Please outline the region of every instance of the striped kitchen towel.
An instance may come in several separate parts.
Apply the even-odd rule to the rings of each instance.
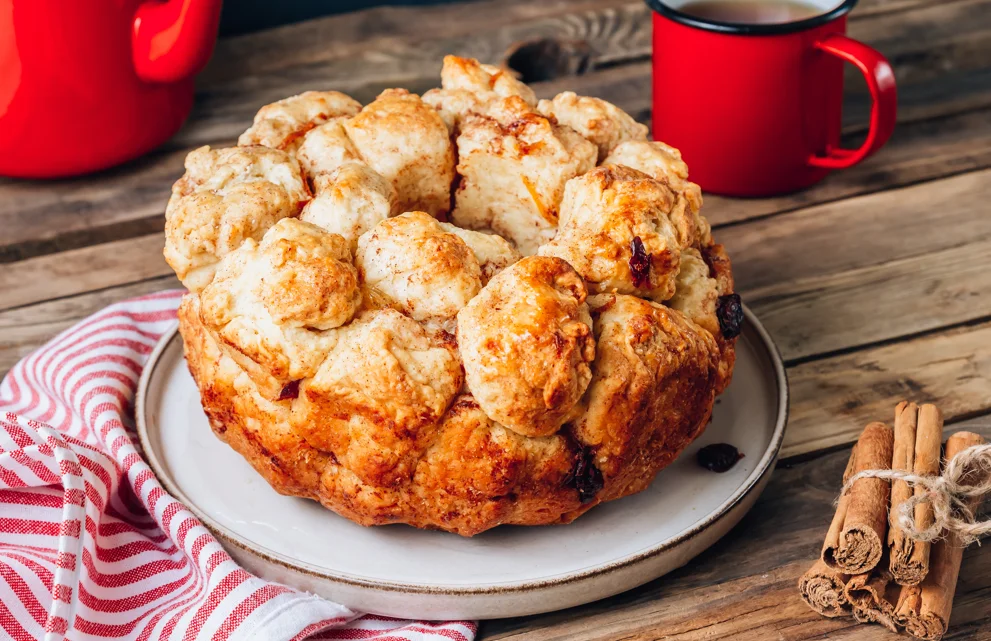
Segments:
[[[173,321],[182,292],[166,291],[115,304],[78,323],[17,364],[0,384],[0,638],[24,640],[226,640],[283,641],[309,639],[360,639],[376,641],[473,641],[477,627],[471,622],[424,623],[365,615],[318,597],[254,577],[238,566],[190,511],[166,493],[138,451],[132,424],[132,401],[141,369],[157,340]]]

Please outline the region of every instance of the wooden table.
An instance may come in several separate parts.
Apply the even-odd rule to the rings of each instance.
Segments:
[[[884,629],[815,617],[798,599],[794,583],[818,553],[850,442],[870,419],[890,420],[896,400],[908,398],[939,403],[952,428],[991,420],[991,264],[991,0],[863,0],[851,16],[849,32],[887,55],[895,67],[900,93],[899,125],[887,148],[868,161],[800,194],[762,200],[730,200],[707,195],[704,211],[733,258],[739,290],[773,334],[787,362],[793,399],[782,463],[756,508],[729,536],[685,568],[628,593],[566,612],[482,624],[484,639],[890,639]],[[187,126],[168,144],[146,158],[100,175],[53,183],[0,181],[0,373],[66,326],[115,300],[179,285],[161,257],[164,206],[188,149],[203,144],[230,145],[261,105],[306,89],[335,88],[368,102],[383,88],[398,86],[421,92],[437,84],[441,56],[450,52],[498,63],[515,43],[548,41],[523,51],[561,50],[560,73],[587,67],[584,75],[560,77],[533,85],[542,97],[567,89],[611,100],[645,122],[649,121],[650,14],[640,0],[489,0],[441,7],[380,9],[328,18],[222,41],[199,85],[197,107]],[[991,639],[991,545],[966,553],[950,636],[954,639]],[[863,85],[850,73],[845,133],[851,144],[864,134],[868,103]]]

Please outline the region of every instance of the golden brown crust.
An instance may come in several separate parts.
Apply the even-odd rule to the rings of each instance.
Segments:
[[[261,397],[245,373],[217,344],[201,321],[199,296],[188,294],[183,299],[178,313],[186,360],[200,391],[202,403],[214,433],[246,458],[259,473],[281,494],[316,498],[322,472],[330,460],[330,456],[311,447],[289,426],[290,404],[286,401],[269,401]]]
[[[166,257],[191,290],[178,310],[186,357],[212,428],[281,493],[312,499],[363,525],[401,523],[471,535],[502,524],[538,525],[570,522],[595,505],[640,491],[706,427],[715,398],[731,379],[736,341],[722,336],[733,284],[730,261],[698,211],[702,201],[675,149],[642,140],[643,128],[609,103],[563,93],[536,112],[531,90],[495,68],[453,56],[445,61],[444,86],[425,101],[402,90],[388,90],[357,114],[357,103],[330,93],[302,95],[264,108],[244,140],[284,147],[285,151],[259,146],[193,151],[168,207]],[[454,225],[438,221],[451,203],[456,161],[445,121],[455,129],[461,154]]]
[[[540,248],[540,255],[556,256],[568,261],[588,282],[591,291],[604,293],[613,291],[647,297],[659,301],[667,300],[674,295],[682,250],[692,245],[695,237],[682,232],[672,219],[676,196],[666,185],[636,170],[616,164],[597,168],[568,182],[564,192],[559,230],[554,239]],[[637,238],[643,249],[643,271],[638,275],[635,268],[634,244]]]
[[[443,332],[430,332],[408,317],[392,309],[386,308],[363,313],[353,323],[338,331],[336,343],[314,376],[303,381],[299,388],[299,395],[293,405],[292,422],[294,429],[316,448],[333,453],[339,462],[357,475],[363,482],[387,487],[407,482],[417,461],[430,440],[434,426],[461,388],[463,381],[462,370],[453,341]]]
[[[534,256],[523,259],[499,274],[458,314],[458,339],[469,389],[486,414],[513,431],[526,436],[544,436],[555,433],[567,419],[591,380],[590,364],[596,355],[583,280],[566,261],[555,258]]]
[[[713,337],[676,311],[650,301],[619,294],[601,294],[590,298],[589,303],[594,317],[598,354],[593,367],[593,379],[584,400],[587,409],[574,425],[575,436],[584,444],[595,449],[597,466],[605,476],[605,486],[597,500],[604,501],[640,491],[650,484],[654,474],[673,460],[707,425],[715,396],[714,383],[718,367],[718,354]]]

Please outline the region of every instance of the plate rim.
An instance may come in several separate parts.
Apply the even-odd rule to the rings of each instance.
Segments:
[[[777,418],[770,442],[754,470],[721,505],[692,527],[676,536],[641,551],[596,566],[543,579],[520,582],[492,583],[480,586],[448,585],[429,585],[365,578],[337,572],[286,556],[249,541],[220,523],[194,505],[174,483],[152,447],[148,432],[146,400],[150,383],[164,353],[179,335],[177,320],[163,333],[150,354],[141,372],[134,405],[136,430],[145,460],[163,487],[186,507],[217,538],[246,552],[290,570],[318,578],[362,588],[391,592],[453,596],[473,596],[491,594],[520,594],[537,590],[564,586],[604,576],[644,562],[671,550],[694,538],[730,514],[761,482],[774,468],[782,445],[789,414],[789,383],[784,363],[777,346],[766,329],[747,305],[742,304],[746,321],[744,331],[751,329],[756,333],[771,362],[778,391]]]

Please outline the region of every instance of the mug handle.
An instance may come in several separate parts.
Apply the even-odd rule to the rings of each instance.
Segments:
[[[893,71],[888,61],[878,52],[869,46],[840,34],[832,34],[814,44],[821,51],[834,55],[856,66],[866,78],[872,99],[870,124],[866,140],[858,149],[847,149],[836,147],[828,147],[824,155],[813,154],[808,161],[811,166],[832,169],[841,169],[853,166],[881,148],[891,136],[896,123],[897,93]]]
[[[152,83],[172,83],[188,79],[201,70],[211,56],[218,30],[222,0],[146,0],[137,8],[132,27],[132,55],[135,71],[142,80]]]

